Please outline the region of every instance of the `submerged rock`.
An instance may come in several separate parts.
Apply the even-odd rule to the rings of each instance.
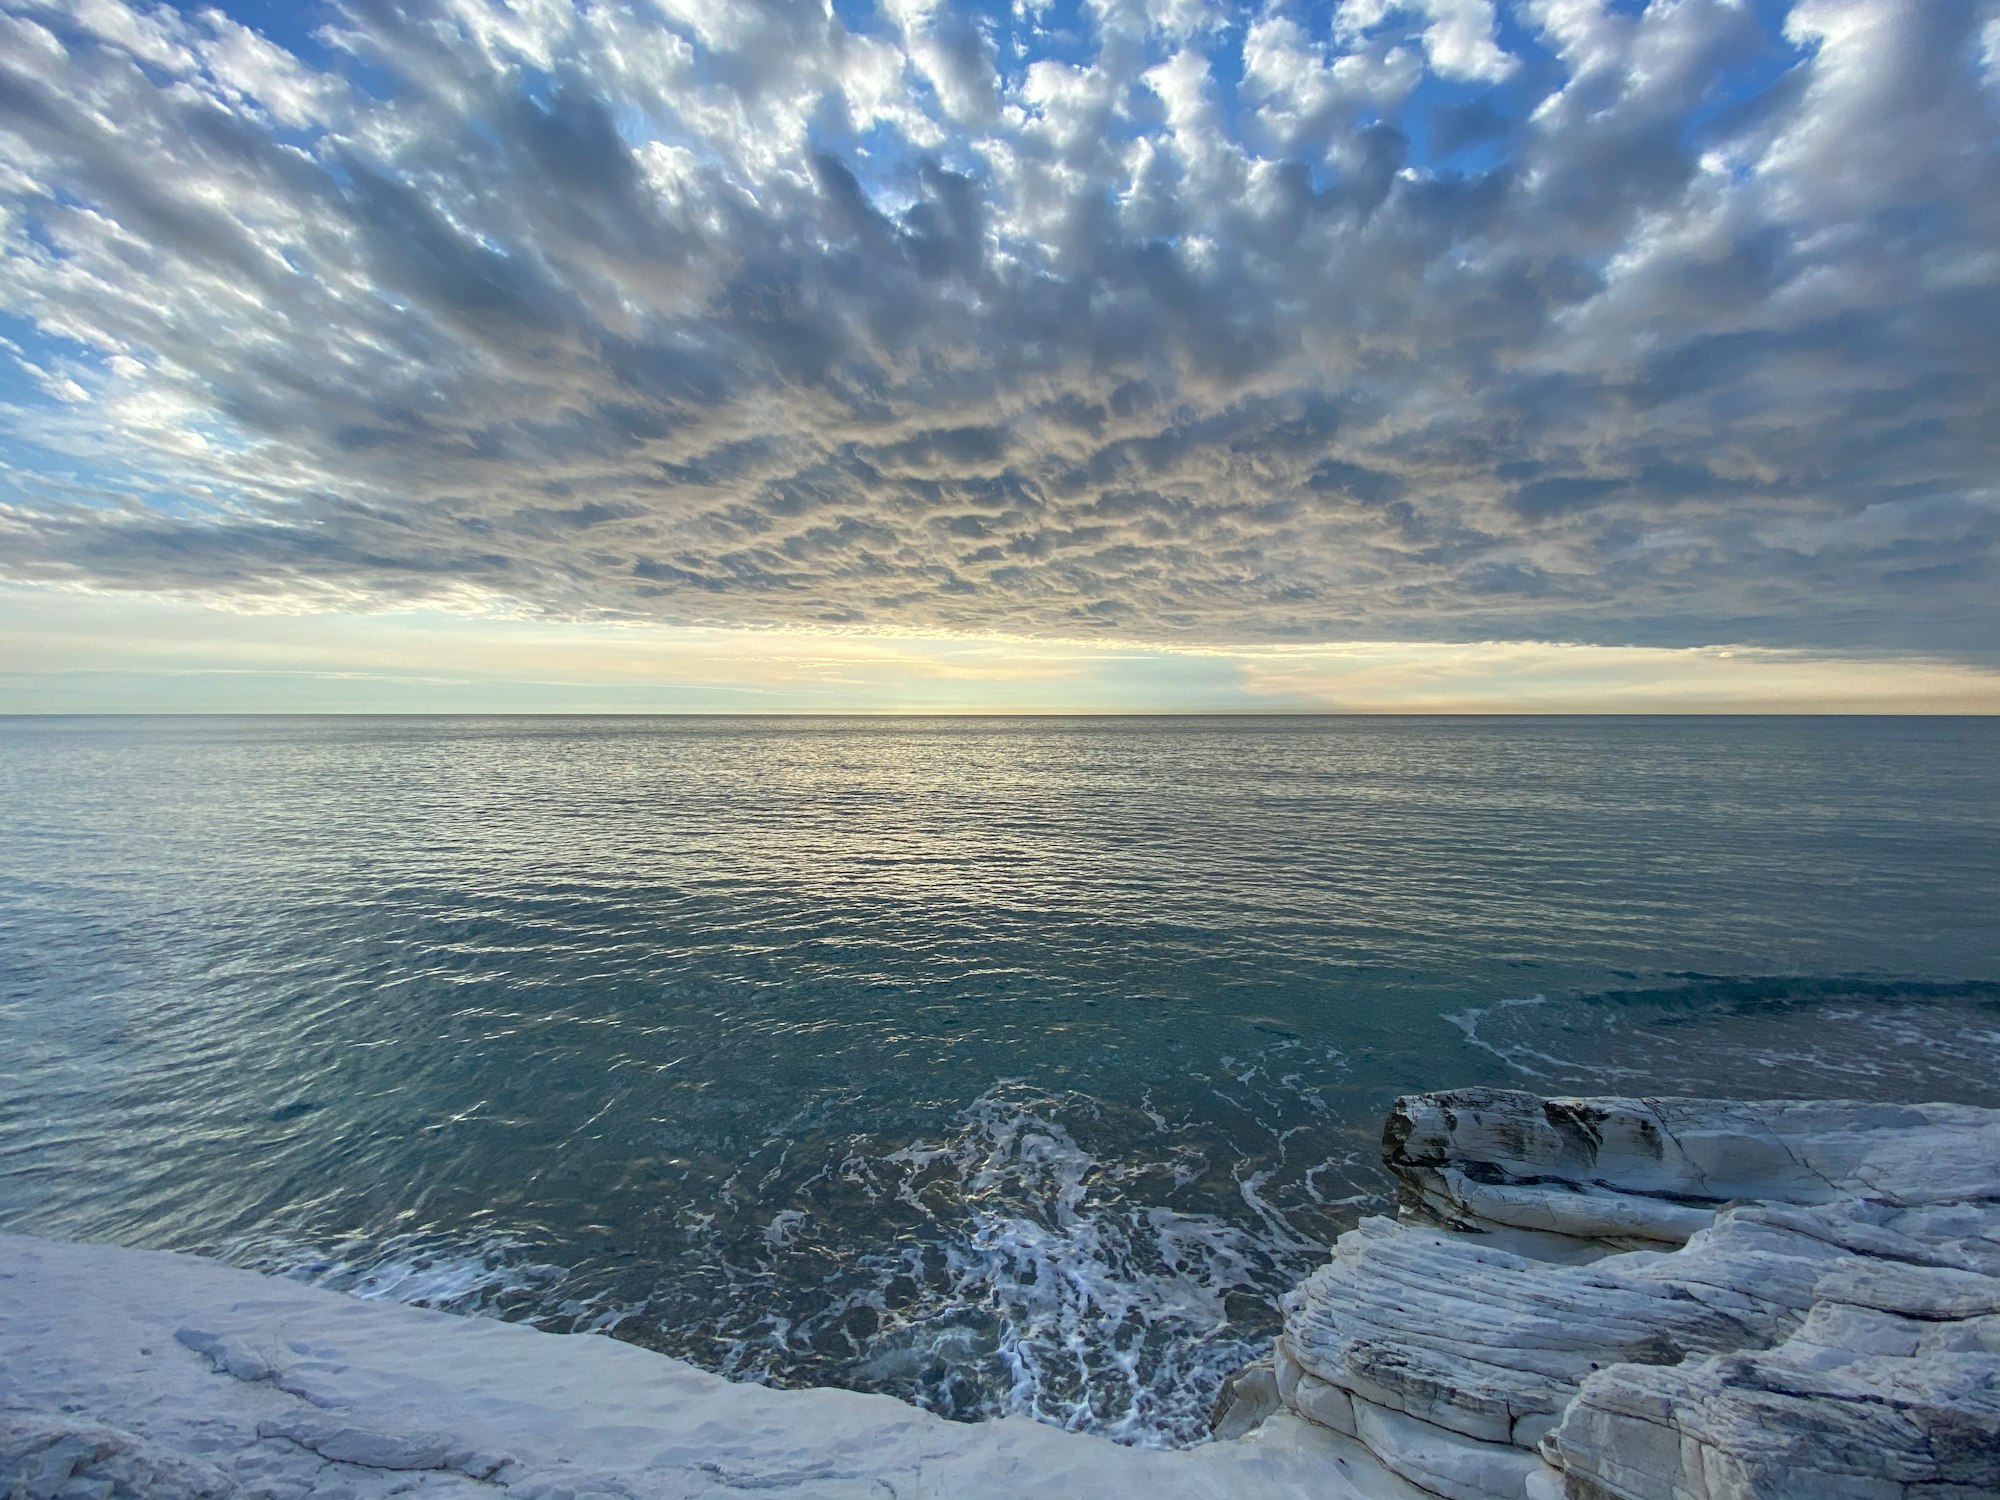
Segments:
[[[1272,1366],[1278,1400],[1291,1411],[1361,1442],[1393,1472],[1447,1499],[1697,1500],[1834,1495],[1853,1500],[1962,1500],[2000,1493],[2000,1112],[1956,1106],[1873,1106],[1840,1102],[1552,1099],[1506,1090],[1468,1090],[1399,1099],[1385,1127],[1385,1159],[1402,1186],[1402,1220],[1366,1219],[1294,1296]]]

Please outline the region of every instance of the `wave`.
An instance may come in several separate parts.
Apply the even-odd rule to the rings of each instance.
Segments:
[[[1352,1200],[1330,1194],[1326,1142],[1294,1142],[1301,1118],[1328,1112],[1306,1068],[1282,1066],[1304,1044],[1287,1038],[1244,1060],[1229,1059],[1209,1083],[1233,1104],[1242,1126],[1233,1133],[1147,1096],[1133,1106],[1002,1079],[957,1113],[945,1129],[897,1142],[863,1139],[790,1192],[753,1238],[720,1215],[702,1215],[702,1252],[729,1266],[741,1305],[767,1310],[717,1351],[712,1363],[734,1376],[782,1384],[825,1383],[892,1394],[963,1421],[1018,1415],[1143,1446],[1176,1446],[1205,1438],[1209,1411],[1223,1377],[1263,1351],[1277,1325],[1277,1299],[1325,1254],[1331,1226],[1346,1223]]]
[[[1264,1300],[1294,1279],[1298,1258],[1318,1259],[1325,1245],[1286,1224],[1280,1212],[1266,1208],[1280,1232],[1158,1202],[1148,1186],[1189,1182],[1208,1167],[1189,1144],[1156,1157],[1111,1157],[1081,1146],[1064,1119],[1104,1114],[1097,1100],[1049,1094],[1007,1080],[974,1101],[950,1133],[845,1166],[850,1178],[876,1200],[890,1199],[919,1213],[934,1232],[855,1259],[860,1282],[784,1328],[775,1345],[808,1348],[864,1311],[872,1325],[840,1383],[896,1391],[924,1407],[964,1419],[1018,1414],[1131,1442],[1167,1444],[1201,1437],[1215,1390],[1225,1375],[1262,1350],[1249,1339],[1241,1300]],[[738,1368],[765,1373],[764,1351],[745,1347]]]
[[[213,1253],[232,1264],[361,1298],[546,1325],[559,1320],[564,1331],[608,1331],[626,1310],[606,1308],[599,1299],[569,1295],[573,1274],[568,1268],[536,1259],[522,1238],[498,1234],[468,1244],[449,1232],[402,1233],[379,1240],[358,1237],[322,1250],[278,1235],[245,1236],[222,1243]]]
[[[768,1155],[753,1153],[705,1204],[680,1204],[671,1241],[625,1257],[623,1273],[598,1265],[559,1266],[525,1237],[410,1233],[320,1247],[277,1236],[233,1240],[217,1248],[223,1259],[357,1295],[530,1322],[553,1331],[603,1331],[737,1378],[779,1385],[832,1385],[891,1394],[956,1420],[1020,1415],[1136,1445],[1171,1448],[1202,1440],[1221,1380],[1266,1349],[1279,1324],[1278,1300],[1316,1263],[1361,1202],[1380,1204],[1369,1141],[1345,1142],[1320,1086],[1343,1065],[1338,1054],[1288,1037],[1199,1075],[1213,1109],[1145,1098],[1133,1105],[1001,1079],[934,1131],[824,1142],[776,1128]]]

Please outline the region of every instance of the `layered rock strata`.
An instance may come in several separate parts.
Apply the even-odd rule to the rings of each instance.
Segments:
[[[2000,1494],[2000,1112],[1945,1105],[1886,1107],[1834,1102],[1737,1103],[1678,1099],[1547,1099],[1508,1090],[1469,1090],[1400,1099],[1385,1126],[1385,1159],[1402,1184],[1402,1220],[1366,1219],[1294,1296],[1269,1383],[1283,1407],[1360,1441],[1394,1472],[1449,1500],[1711,1500],[1727,1497],[1838,1496],[1842,1500],[1963,1500]]]

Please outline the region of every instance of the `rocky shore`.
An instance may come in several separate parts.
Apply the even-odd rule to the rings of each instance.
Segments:
[[[1729,1103],[1686,1099],[1546,1099],[1513,1091],[1471,1090],[1400,1099],[1386,1124],[1384,1157],[1403,1189],[1400,1220],[1366,1219],[1296,1294],[1270,1369],[1240,1376],[1220,1417],[1225,1430],[1248,1430],[1265,1410],[1287,1410],[1357,1440],[1391,1471],[1448,1500],[1725,1500],[1789,1496],[1857,1500],[1963,1500],[2000,1495],[2000,1112],[1945,1105],[1899,1107],[1830,1102]]]
[[[1415,1492],[1378,1466],[1358,1444],[1283,1412],[1247,1439],[1177,1451],[1139,1450],[1017,1418],[981,1424],[953,1423],[885,1396],[742,1385],[609,1337],[544,1333],[526,1326],[369,1301],[180,1255],[0,1235],[0,1496],[18,1500],[366,1500],[407,1494],[442,1500],[1012,1500],[1041,1496],[1160,1500],[1412,1500]]]
[[[178,1255],[0,1236],[0,1494],[17,1500],[362,1500],[400,1494],[551,1500],[768,1494],[837,1500],[1045,1496],[1209,1500],[1557,1500],[1972,1500],[2000,1495],[2000,1112],[1960,1107],[1540,1097],[1470,1089],[1400,1099],[1385,1128],[1385,1159],[1402,1186],[1400,1218],[1364,1220],[1294,1295],[1273,1358],[1238,1375],[1218,1408],[1216,1442],[1177,1452],[1136,1450],[1018,1420],[962,1426],[878,1396],[740,1386],[624,1343],[371,1303]]]

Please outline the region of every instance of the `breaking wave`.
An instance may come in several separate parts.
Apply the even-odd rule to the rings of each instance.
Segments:
[[[772,1191],[797,1170],[795,1143],[758,1178],[748,1166],[736,1181],[756,1184],[752,1203],[784,1202],[759,1223],[727,1208],[694,1216],[698,1253],[725,1274],[724,1312],[698,1329],[672,1326],[658,1297],[618,1328],[621,1336],[692,1356],[735,1377],[787,1385],[827,1383],[892,1394],[957,1420],[1019,1415],[1136,1444],[1170,1446],[1201,1440],[1222,1378],[1265,1350],[1278,1325],[1278,1299],[1324,1256],[1329,1239],[1381,1193],[1367,1144],[1344,1141],[1310,1071],[1337,1072],[1339,1055],[1295,1056],[1303,1044],[1288,1038],[1247,1060],[1225,1059],[1209,1090],[1232,1106],[1228,1126],[1146,1096],[1133,1106],[1003,1079],[937,1130],[899,1141],[859,1137],[780,1193]]]
[[[891,1394],[958,1421],[1018,1415],[1147,1447],[1202,1441],[1222,1379],[1266,1350],[1279,1322],[1278,1300],[1325,1255],[1330,1238],[1382,1195],[1369,1138],[1348,1139],[1320,1087],[1343,1066],[1338,1055],[1286,1038],[1203,1079],[1227,1123],[1145,1097],[1135,1107],[1002,1079],[935,1131],[896,1141],[865,1135],[830,1143],[776,1133],[770,1157],[747,1160],[706,1205],[685,1207],[655,1262],[619,1268],[550,1265],[514,1235],[469,1242],[431,1233],[353,1240],[320,1249],[276,1238],[236,1239],[217,1248],[226,1260],[355,1295],[529,1322],[549,1330],[607,1332],[738,1378],[789,1386],[827,1384]]]
[[[546,1323],[559,1316],[568,1331],[609,1329],[620,1314],[564,1294],[574,1279],[566,1268],[536,1260],[525,1243],[510,1236],[497,1236],[475,1244],[463,1244],[447,1233],[410,1233],[376,1241],[360,1237],[320,1251],[279,1237],[255,1236],[224,1242],[216,1253],[233,1264],[361,1298],[454,1312]]]
[[[1273,1301],[1326,1247],[1259,1194],[1261,1173],[1231,1168],[1245,1213],[1233,1217],[1174,1206],[1174,1199],[1219,1168],[1162,1119],[1149,1129],[1155,1152],[1109,1156],[1081,1144],[1068,1121],[1102,1125],[1109,1111],[1088,1097],[1047,1095],[1017,1082],[1003,1082],[969,1106],[951,1131],[875,1157],[850,1157],[836,1170],[844,1183],[927,1230],[857,1256],[817,1308],[778,1320],[732,1350],[732,1373],[781,1379],[799,1355],[847,1336],[854,1350],[840,1383],[895,1392],[929,1409],[962,1419],[1018,1414],[1131,1442],[1188,1442],[1203,1436],[1209,1407],[1224,1375],[1262,1351]],[[788,1209],[774,1218],[768,1242],[783,1248],[817,1231],[812,1213]]]

